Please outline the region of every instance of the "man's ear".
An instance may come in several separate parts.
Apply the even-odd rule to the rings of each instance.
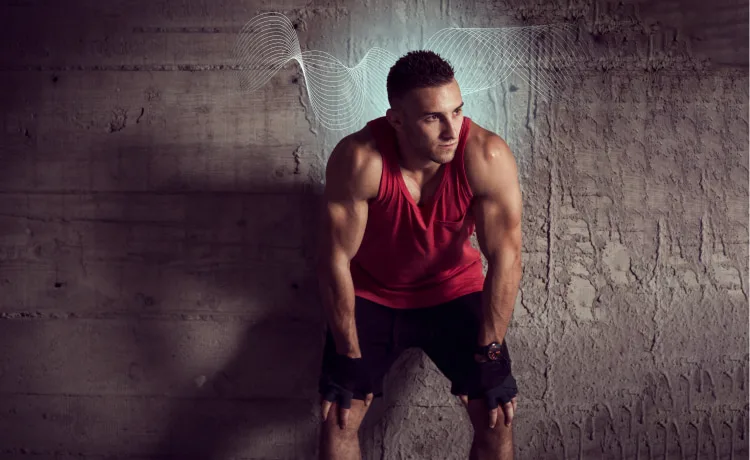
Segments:
[[[386,112],[386,119],[395,130],[400,131],[402,127],[402,123],[401,114],[397,111],[392,108],[388,108]]]

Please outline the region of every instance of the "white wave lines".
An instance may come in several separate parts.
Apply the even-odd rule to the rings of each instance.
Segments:
[[[348,129],[359,124],[366,107],[382,115],[389,106],[386,91],[386,80],[389,69],[398,60],[397,56],[381,48],[373,47],[355,67],[348,67],[330,54],[320,51],[302,51],[293,24],[284,14],[272,12],[258,15],[242,28],[233,50],[240,70],[240,92],[247,93],[263,87],[288,61],[295,60],[301,68],[314,114],[325,128],[333,130]],[[584,50],[574,46],[574,40],[566,34],[576,29],[570,25],[542,25],[498,28],[449,28],[440,30],[428,40],[423,49],[432,50],[451,63],[463,94],[470,94],[497,86],[514,73],[525,79],[532,89],[552,97],[561,86],[573,78],[576,66],[585,56]]]

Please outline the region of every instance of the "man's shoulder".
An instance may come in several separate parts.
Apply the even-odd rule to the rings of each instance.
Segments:
[[[342,180],[349,181],[366,196],[374,198],[378,192],[383,166],[382,156],[378,150],[373,136],[369,127],[366,126],[359,131],[352,133],[341,139],[335,148],[328,163],[337,163],[336,170]]]
[[[486,186],[486,183],[489,178],[487,172],[493,170],[492,164],[505,161],[512,160],[513,156],[508,145],[502,137],[495,133],[478,125],[472,119],[464,152],[464,167],[469,184],[474,192],[483,190]]]
[[[375,139],[369,126],[365,126],[364,128],[347,136],[346,141],[346,149],[355,161],[356,165],[360,172],[369,174],[378,171],[382,168],[382,157],[375,141]]]
[[[508,145],[502,137],[495,133],[479,125],[472,120],[465,147],[464,155],[468,161],[481,161],[486,159],[499,151],[509,149]]]

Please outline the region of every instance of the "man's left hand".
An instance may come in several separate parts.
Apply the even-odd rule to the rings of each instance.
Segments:
[[[498,407],[502,407],[505,415],[505,425],[509,427],[515,412],[515,398],[518,392],[516,382],[511,372],[511,361],[506,355],[495,361],[489,361],[478,355],[474,355],[477,362],[478,380],[480,390],[484,396],[489,412],[489,427],[494,428],[497,422],[498,416]]]
[[[516,397],[514,396],[511,401],[501,405],[504,413],[505,423],[506,428],[510,426],[513,418],[516,411]],[[489,410],[489,426],[491,429],[495,427],[497,422],[498,416],[498,408],[496,408]],[[468,395],[460,395],[459,398],[468,411]]]
[[[501,406],[504,412],[505,424],[506,428],[510,426],[516,410],[516,397],[514,396],[511,401],[506,403]],[[489,426],[491,429],[495,427],[497,422],[498,416],[498,408],[496,408],[489,410]]]

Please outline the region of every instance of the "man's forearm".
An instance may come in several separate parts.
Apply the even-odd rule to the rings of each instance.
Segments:
[[[328,325],[333,336],[338,354],[345,355],[356,358],[361,356],[356,329],[355,313],[354,309],[355,299],[352,277],[348,266],[334,265],[318,266],[319,273],[318,277],[324,311]]]
[[[504,259],[498,260],[490,260],[482,294],[482,317],[480,321],[480,327],[478,340],[481,347],[492,342],[501,343],[505,336],[512,315],[521,278],[521,259],[520,252],[512,256],[506,253]]]

